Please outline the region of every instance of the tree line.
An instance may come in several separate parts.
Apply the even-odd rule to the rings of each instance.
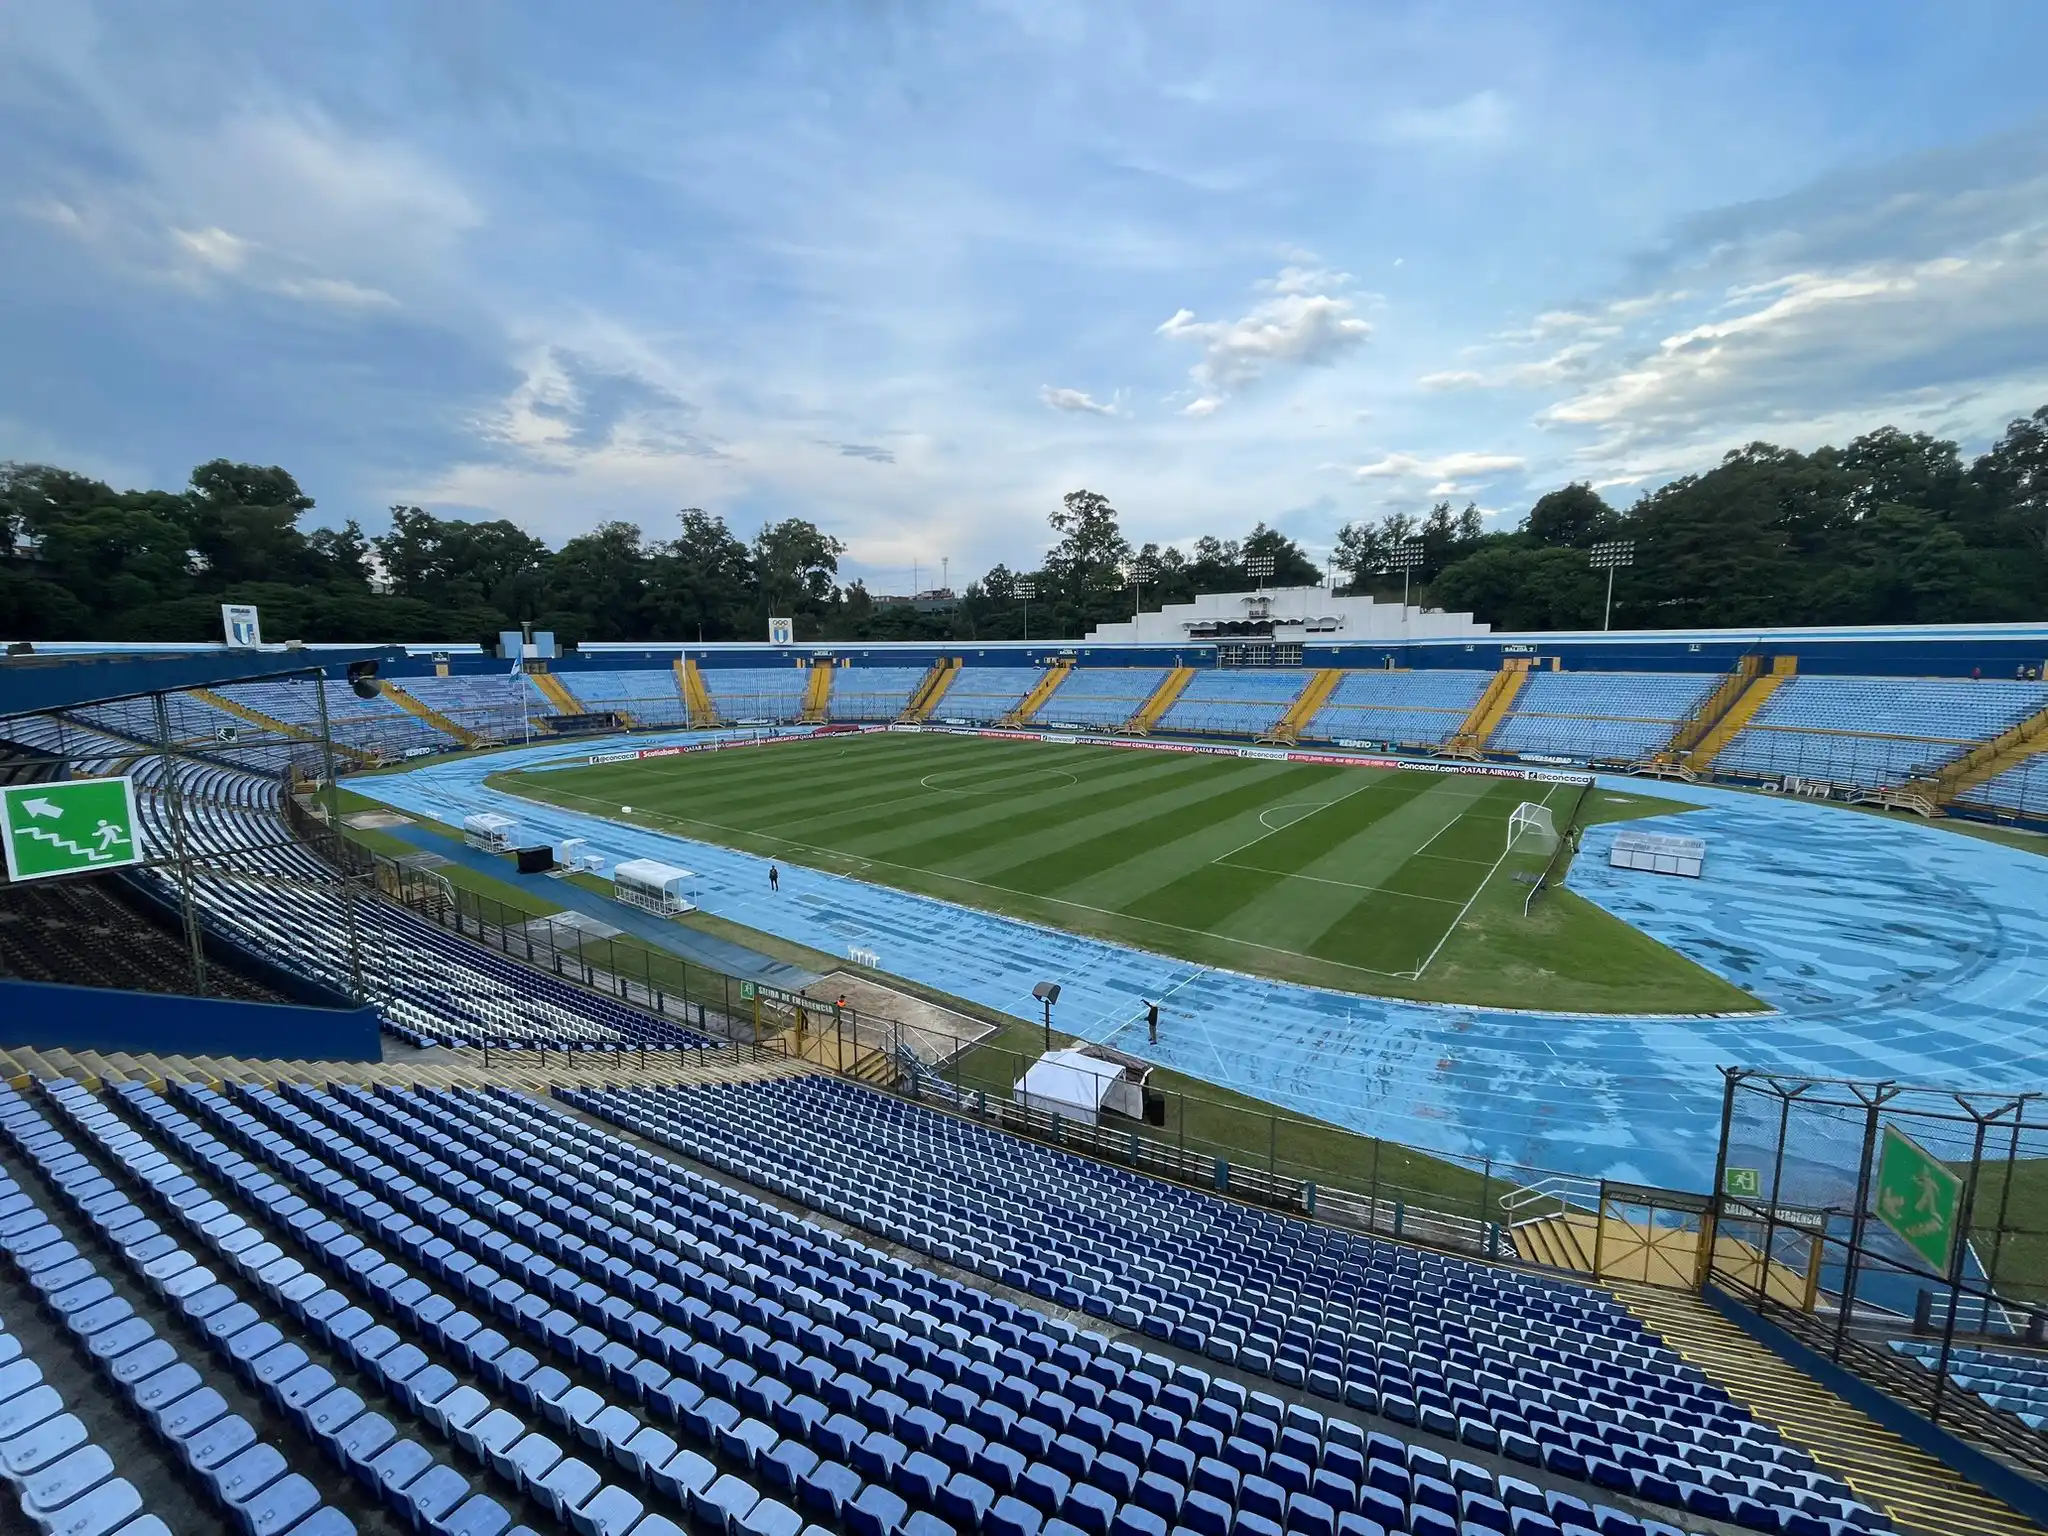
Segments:
[[[286,470],[214,460],[195,469],[183,490],[118,491],[91,477],[39,463],[0,465],[0,638],[204,641],[218,638],[220,602],[257,603],[267,636],[322,641],[486,641],[525,622],[570,641],[765,639],[769,615],[793,615],[800,640],[1002,640],[1081,637],[1092,627],[1203,594],[1340,579],[1351,590],[1398,597],[1406,571],[1416,601],[1520,631],[1599,626],[1607,580],[1589,556],[1595,544],[1628,541],[1634,560],[1614,581],[1614,626],[1641,628],[2037,620],[2048,606],[2048,406],[2014,422],[1988,451],[1967,462],[1954,442],[1886,427],[1810,454],[1757,442],[1618,508],[1581,482],[1543,495],[1513,531],[1488,532],[1476,506],[1437,505],[1344,527],[1327,573],[1294,540],[1261,522],[1240,539],[1199,538],[1188,548],[1131,545],[1107,496],[1072,491],[1048,519],[1055,539],[1034,571],[993,567],[941,612],[878,602],[860,581],[840,581],[841,541],[804,518],[769,523],[744,540],[718,514],[686,507],[666,539],[612,520],[553,549],[506,520],[447,520],[413,506],[392,507],[388,532],[301,526],[315,505]]]

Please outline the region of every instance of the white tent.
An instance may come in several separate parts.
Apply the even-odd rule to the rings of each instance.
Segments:
[[[465,838],[471,845],[490,852],[504,852],[513,847],[519,825],[511,818],[493,813],[479,813],[465,818],[462,825]]]
[[[694,890],[695,873],[688,870],[645,859],[619,861],[613,869],[614,899],[663,916],[696,910]]]
[[[1124,1083],[1124,1066],[1086,1054],[1083,1050],[1068,1048],[1047,1052],[1035,1061],[1013,1088],[1013,1100],[1028,1107],[1094,1125],[1105,1110],[1137,1116],[1142,1114],[1142,1097],[1137,1085]]]

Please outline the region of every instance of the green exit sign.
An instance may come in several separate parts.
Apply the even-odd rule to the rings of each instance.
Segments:
[[[23,881],[113,869],[138,864],[144,855],[132,778],[79,779],[0,788],[0,831],[9,879]]]

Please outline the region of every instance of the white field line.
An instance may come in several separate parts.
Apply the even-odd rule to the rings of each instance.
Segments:
[[[1513,850],[1511,841],[1503,849],[1501,854],[1476,886],[1435,946],[1412,973],[1407,973],[1410,979],[1419,981],[1466,916],[1473,904],[1501,865]],[[1547,806],[1556,785],[1545,791],[1541,804]]]

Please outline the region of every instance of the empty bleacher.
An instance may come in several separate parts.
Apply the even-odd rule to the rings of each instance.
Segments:
[[[1531,752],[1583,760],[1635,760],[1649,756],[1668,742],[1677,725],[1720,679],[1697,673],[1582,673],[1539,671],[1530,673],[1507,716],[1493,733],[1487,748],[1501,752]]]
[[[2048,755],[2038,755],[2026,759],[1965,792],[1961,799],[1964,805],[1999,813],[2015,813],[2048,819]]]
[[[1950,1353],[1949,1385],[1976,1396],[1990,1407],[2011,1414],[2033,1431],[2048,1431],[2048,1355],[1957,1344]],[[1920,1339],[1894,1339],[1889,1344],[1895,1352],[1931,1371],[1938,1365],[1941,1352],[1938,1342]]]
[[[705,684],[721,717],[737,721],[794,721],[801,718],[804,692],[808,677],[807,670],[793,666],[771,667],[707,667],[701,668]]]
[[[592,713],[612,712],[627,716],[640,726],[687,726],[689,718],[672,670],[664,667],[620,670],[558,670],[553,674]]]
[[[837,669],[829,702],[829,719],[836,721],[863,722],[893,722],[906,708],[912,695],[924,680],[929,669],[924,667],[884,667],[855,665]]]
[[[1032,723],[1043,726],[1069,725],[1095,729],[1112,728],[1123,724],[1154,694],[1169,673],[1167,668],[1076,666],[1046,704],[1039,709]]]
[[[188,948],[183,938],[158,926],[158,920],[125,900],[117,879],[104,878],[24,884],[0,884],[0,976],[25,981],[159,993],[206,994],[248,1001],[284,1001],[280,995],[218,963],[208,965],[203,989],[193,972]]]
[[[1161,732],[1249,737],[1255,738],[1269,732],[1316,673],[1303,669],[1252,669],[1214,668],[1200,670],[1163,716],[1156,729]]]
[[[883,1400],[878,1425],[957,1445],[974,1477],[953,1505],[984,1531],[995,1500],[1019,1487],[1025,1501],[1089,1530],[1113,1516],[1070,1511],[1073,1490],[1112,1457],[1110,1501],[1134,1500],[1162,1521],[1217,1536],[1244,1528],[1245,1516],[1321,1536],[1348,1514],[1395,1532],[1646,1530],[1638,1519],[1590,1511],[1581,1495],[1543,1480],[1617,1489],[1639,1499],[1764,1530],[1835,1532],[1883,1524],[1851,1492],[1700,1377],[1605,1293],[1334,1231],[1150,1180],[828,1078],[698,1088],[565,1091],[565,1101],[836,1218],[1051,1304],[1327,1401],[1329,1412],[1246,1391],[1232,1379],[1031,1319],[1014,1331],[938,1308],[934,1354],[894,1308],[854,1362],[861,1376],[886,1352],[899,1360],[851,1398],[857,1411]],[[1527,1469],[1510,1476],[1401,1439],[1402,1427]],[[787,1433],[817,1425],[834,1403],[829,1377],[810,1388],[817,1415],[790,1413]],[[1365,1433],[1336,1404],[1391,1420],[1395,1433]],[[974,1336],[984,1330],[1003,1348],[977,1369]],[[1050,1462],[1063,1477],[1031,1489],[1032,1469]],[[945,1339],[960,1353],[948,1371]]]
[[[1434,747],[1448,743],[1496,674],[1482,671],[1445,670],[1441,671],[1348,671],[1326,704],[1309,724],[1303,735],[1325,740],[1355,740]]]
[[[420,745],[440,750],[453,744],[450,737],[408,712],[381,693],[365,700],[344,683],[329,681],[326,688],[326,708],[334,741],[395,756]],[[320,723],[320,701],[317,686],[311,679],[285,679],[232,685],[217,690],[223,697],[286,724],[317,735]]]
[[[1715,758],[1717,773],[1799,777],[1862,786],[1893,785],[1933,772],[1980,741],[1993,737],[2048,706],[2048,683],[1930,678],[1853,678],[1800,675],[1787,681]]]
[[[931,710],[931,719],[974,725],[992,725],[1014,710],[1045,675],[1037,667],[976,666],[970,663],[959,670],[950,686]]]
[[[532,688],[530,680],[498,674],[466,674],[443,677],[408,677],[393,679],[394,685],[461,726],[491,740],[512,740],[520,736],[529,721],[554,713],[554,706]]]

